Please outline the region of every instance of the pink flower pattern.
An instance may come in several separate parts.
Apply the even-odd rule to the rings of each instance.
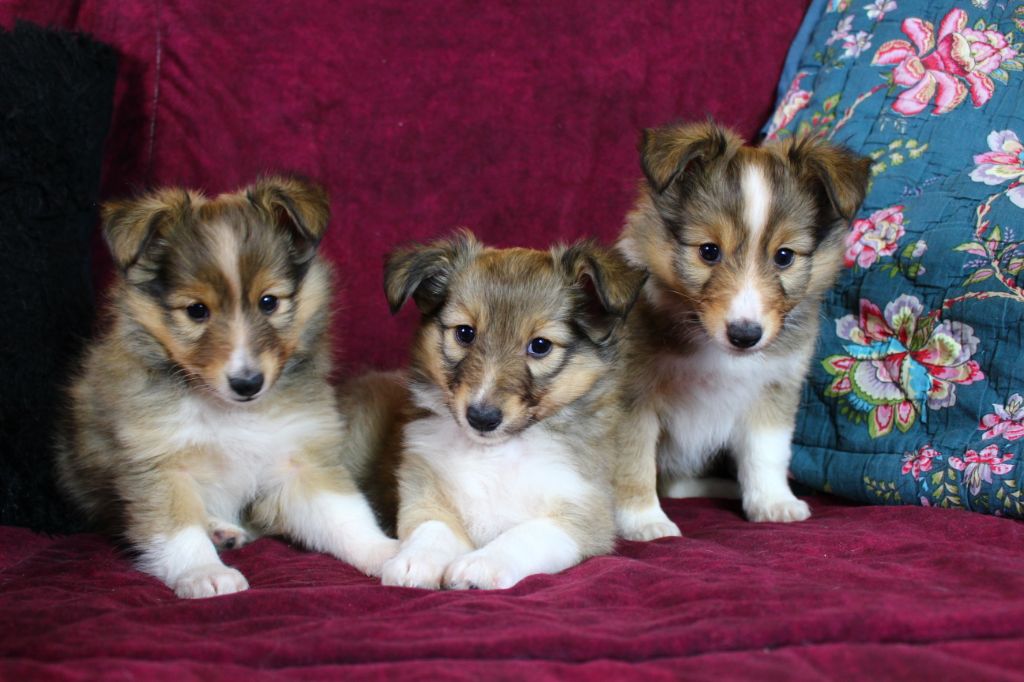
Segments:
[[[858,219],[854,221],[847,239],[847,249],[844,257],[845,267],[851,267],[856,264],[863,268],[869,268],[882,256],[890,256],[896,251],[899,240],[905,235],[903,205],[895,205],[874,212],[867,219]]]
[[[945,114],[959,106],[969,94],[975,107],[983,106],[991,97],[995,88],[990,74],[1001,66],[1004,60],[1013,59],[1018,54],[1005,35],[993,30],[979,30],[967,27],[968,17],[966,11],[956,8],[947,13],[940,24],[937,37],[932,23],[915,17],[904,19],[901,29],[911,42],[900,39],[889,41],[879,48],[871,62],[875,65],[893,65],[892,78],[894,83],[908,88],[899,95],[891,107],[900,114],[911,116],[921,112],[935,99],[933,114]]]
[[[1010,441],[1014,441],[1024,437],[1024,398],[1018,392],[1009,397],[1005,405],[993,404],[994,412],[983,416],[978,427],[985,430],[982,436],[985,440],[1001,436]]]
[[[800,88],[801,81],[807,76],[807,72],[798,72],[791,83],[782,101],[774,113],[766,134],[768,139],[777,139],[777,132],[786,127],[801,110],[805,108],[810,100],[812,93]]]
[[[1013,469],[1014,465],[1005,463],[1014,456],[1010,453],[1000,454],[997,445],[991,445],[979,451],[967,450],[963,458],[951,457],[948,460],[950,466],[961,472],[971,494],[976,496],[980,491],[982,483],[992,484],[992,474],[1001,475],[1008,473]]]
[[[1010,130],[992,131],[988,136],[987,141],[990,151],[974,156],[975,169],[971,172],[970,177],[974,182],[981,182],[987,185],[998,185],[1010,181],[1007,197],[1018,207],[1024,208],[1024,147],[1016,133]]]
[[[942,457],[941,453],[933,448],[929,445],[924,445],[916,451],[909,451],[904,453],[903,458],[902,473],[905,475],[910,473],[916,481],[922,474],[932,470],[933,460]]]

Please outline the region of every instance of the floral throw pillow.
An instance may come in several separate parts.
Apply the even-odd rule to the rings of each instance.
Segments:
[[[813,487],[869,502],[957,507],[1024,518],[1024,145],[1024,5],[1022,1],[925,2],[917,0],[830,0],[768,127],[767,137],[777,139],[808,131],[847,145],[873,158],[871,191],[849,234],[844,273],[825,303],[819,351],[804,393],[794,446],[793,476]]]

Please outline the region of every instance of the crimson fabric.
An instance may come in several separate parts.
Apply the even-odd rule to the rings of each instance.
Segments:
[[[157,581],[138,572],[103,539],[89,534],[51,539],[12,527],[0,531],[0,679],[78,678],[246,680],[275,676],[287,678],[546,679],[571,675],[573,679],[826,679],[1020,679],[1024,664],[1024,571],[1024,524],[957,510],[863,507],[825,497],[810,499],[815,515],[809,522],[788,525],[752,524],[741,518],[737,503],[696,500],[667,502],[667,510],[685,536],[648,543],[621,543],[617,555],[592,559],[558,576],[533,576],[507,592],[434,592],[386,587],[328,556],[300,552],[274,539],[264,539],[224,557],[247,575],[252,589],[237,595],[194,602],[181,601]]]
[[[381,269],[385,253],[403,240],[430,239],[465,225],[493,244],[545,247],[552,242],[594,235],[609,242],[620,229],[640,175],[636,145],[639,129],[677,119],[713,116],[753,136],[771,112],[776,81],[808,0],[611,3],[588,0],[380,2],[209,2],[205,0],[0,0],[0,24],[10,25],[16,17],[87,31],[121,51],[120,72],[103,186],[104,197],[126,194],[134,188],[179,183],[216,192],[234,189],[266,171],[296,171],[325,182],[333,200],[334,215],[324,248],[336,263],[342,288],[336,324],[338,350],[351,369],[403,365],[416,314],[410,311],[391,321],[382,293]]]

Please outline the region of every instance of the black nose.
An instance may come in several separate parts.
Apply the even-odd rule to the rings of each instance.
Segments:
[[[503,415],[499,408],[488,405],[472,405],[467,408],[466,414],[468,423],[475,429],[482,432],[489,432],[494,430],[502,423]]]
[[[735,347],[744,349],[752,347],[758,343],[762,336],[763,332],[762,328],[758,323],[747,320],[740,320],[742,321],[728,324],[726,329],[729,342]]]
[[[233,392],[242,397],[250,397],[259,392],[263,385],[264,377],[262,373],[257,373],[245,376],[229,377],[229,386]]]

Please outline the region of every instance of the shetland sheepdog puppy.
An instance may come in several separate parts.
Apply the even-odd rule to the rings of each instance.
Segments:
[[[249,587],[242,573],[223,564],[216,549],[241,546],[254,533],[283,534],[313,550],[329,553],[375,576],[397,550],[397,541],[385,536],[340,458],[345,432],[327,376],[330,370],[329,311],[331,303],[331,271],[316,249],[328,225],[329,205],[323,189],[292,178],[267,178],[237,192],[210,199],[194,191],[167,189],[103,207],[104,234],[119,272],[112,290],[110,328],[88,348],[80,373],[71,386],[68,420],[59,455],[59,476],[64,488],[84,512],[122,536],[138,554],[140,568],[160,579],[184,599],[236,593]]]
[[[620,501],[620,523],[630,537],[654,537],[679,533],[659,509],[654,492],[655,452],[660,492],[667,497],[718,496],[731,490],[724,481],[699,479],[720,452],[732,455],[745,514],[751,521],[790,522],[809,518],[809,505],[795,497],[786,482],[799,395],[818,335],[820,302],[840,269],[847,227],[864,198],[869,178],[869,160],[821,139],[803,137],[751,148],[733,133],[710,122],[647,130],[640,149],[646,179],[617,247],[629,262],[651,273],[629,325],[630,338],[628,402],[631,406],[633,468]]]
[[[554,573],[612,549],[615,533],[611,480],[616,454],[615,429],[621,414],[617,339],[621,324],[636,299],[644,277],[611,252],[585,242],[548,251],[485,248],[467,231],[449,239],[392,253],[386,265],[385,288],[393,312],[412,296],[423,317],[411,354],[410,388],[415,415],[404,426],[398,469],[398,555],[383,566],[384,584],[437,589],[506,589],[531,574]]]

